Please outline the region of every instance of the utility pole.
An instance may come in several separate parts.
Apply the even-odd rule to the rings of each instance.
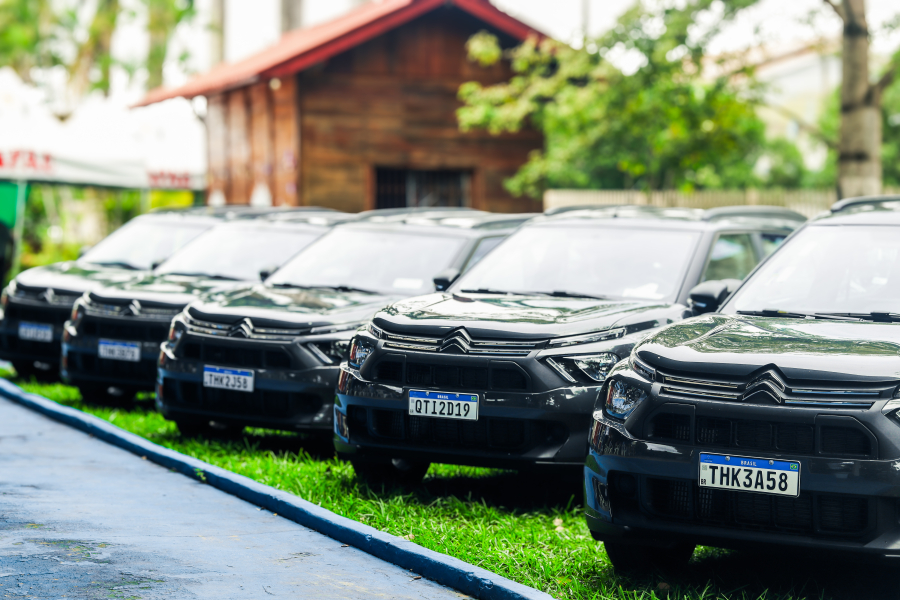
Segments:
[[[303,0],[280,0],[281,8],[281,30],[282,34],[292,30],[301,28],[303,25]]]

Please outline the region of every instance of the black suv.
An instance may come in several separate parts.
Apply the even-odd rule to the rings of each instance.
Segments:
[[[351,337],[378,309],[391,302],[434,289],[433,277],[443,286],[477,261],[531,215],[499,215],[474,211],[432,209],[364,212],[359,221],[341,225],[299,254],[264,283],[205,296],[189,305],[173,322],[171,332],[160,356],[157,407],[167,418],[175,420],[183,433],[201,433],[211,425],[233,429],[248,426],[331,433],[335,383]]]
[[[303,248],[326,233],[334,224],[355,218],[355,216],[333,211],[271,211],[260,214],[253,212],[219,225],[199,236],[150,273],[119,284],[99,287],[85,293],[73,306],[63,334],[61,374],[64,380],[80,388],[84,397],[104,400],[131,395],[137,390],[155,390],[157,362],[161,343],[165,340],[173,318],[202,293],[235,287],[267,276]]]
[[[900,556],[900,305],[900,197],[853,199],[836,204],[831,214],[809,222],[767,260],[715,312],[669,326],[646,338],[610,372],[593,418],[589,453],[584,470],[587,520],[595,539],[603,540],[614,567],[630,569],[686,561],[696,544],[731,547],[845,550],[874,555]],[[726,285],[710,282],[696,299],[713,308],[727,296]]]
[[[152,213],[134,218],[88,251],[80,259],[30,269],[18,275],[2,293],[0,320],[0,359],[11,361],[21,376],[36,375],[45,379],[58,378],[63,326],[75,302],[85,291],[104,285],[133,279],[137,272],[148,271],[204,231],[228,217],[231,213],[215,212],[204,209]]]
[[[378,312],[368,327],[353,339],[348,363],[344,365],[336,402],[335,443],[339,455],[350,460],[363,479],[414,479],[424,474],[430,462],[509,468],[584,465],[592,409],[607,372],[651,330],[691,315],[687,302],[690,289],[706,279],[742,278],[770,251],[806,219],[796,213],[772,207],[740,207],[709,210],[638,207],[602,207],[559,211],[529,222],[446,291],[397,302]]]

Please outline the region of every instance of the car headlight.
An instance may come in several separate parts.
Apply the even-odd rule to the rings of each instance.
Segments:
[[[368,344],[361,338],[358,336],[351,341],[350,346],[348,360],[349,363],[353,368],[360,369],[365,361],[372,352],[374,348]]]
[[[16,284],[14,279],[8,285],[0,294],[0,306],[5,310],[7,306],[10,296],[14,296],[16,292]]]
[[[645,391],[637,387],[630,385],[619,380],[614,380],[608,387],[607,395],[605,405],[606,412],[611,416],[616,418],[623,419],[627,417],[648,397]]]
[[[349,341],[345,340],[336,340],[334,341],[310,342],[307,347],[319,360],[325,364],[337,364],[348,358]]]
[[[185,322],[177,317],[172,320],[167,338],[169,342],[177,343],[185,332],[186,328]]]
[[[71,311],[69,320],[77,327],[78,323],[84,315],[85,310],[82,299],[78,299],[74,304]]]
[[[618,355],[608,352],[587,355],[557,356],[548,358],[546,362],[568,381],[574,383],[580,380],[579,374],[583,374],[593,381],[598,382],[603,382],[612,368],[620,359]]]

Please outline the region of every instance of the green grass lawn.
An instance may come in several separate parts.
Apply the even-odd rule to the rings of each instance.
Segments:
[[[687,570],[676,575],[656,575],[638,579],[616,576],[601,545],[591,539],[582,515],[578,478],[540,477],[494,470],[434,465],[422,484],[411,488],[373,489],[357,482],[350,465],[336,460],[330,441],[261,430],[248,430],[241,438],[229,440],[200,440],[181,437],[174,425],[155,412],[149,399],[139,400],[126,407],[97,406],[84,402],[75,388],[62,385],[17,381],[24,389],[90,413],[156,443],[299,496],[337,513],[479,566],[562,599],[650,599],[655,598],[769,600],[869,598],[897,598],[897,584],[878,567],[830,560],[824,565],[792,555],[763,556],[699,548]]]

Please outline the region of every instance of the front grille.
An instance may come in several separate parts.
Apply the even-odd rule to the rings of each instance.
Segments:
[[[693,443],[710,448],[729,448],[760,451],[777,451],[791,454],[812,455],[818,453],[846,457],[874,457],[875,449],[869,437],[859,428],[836,426],[822,426],[817,430],[813,425],[752,420],[727,419],[699,416],[694,419],[695,432]],[[663,411],[650,418],[646,430],[647,438],[691,443],[691,419],[689,415]],[[816,445],[817,437],[821,438],[819,451]]]
[[[291,356],[282,348],[266,350],[256,347],[241,346],[192,341],[186,341],[180,351],[184,358],[203,361],[214,365],[259,369],[287,369],[291,367]]]
[[[688,373],[655,371],[652,375],[654,380],[661,384],[660,393],[663,397],[685,400],[703,400],[737,402],[748,404],[793,405],[800,406],[824,406],[832,408],[867,408],[880,398],[889,397],[896,387],[896,382],[877,382],[869,384],[854,382],[830,382],[790,380],[775,369],[770,368],[763,372],[758,372],[744,378],[716,378]]]
[[[267,340],[291,340],[310,333],[312,329],[308,327],[298,328],[264,328],[256,326],[250,318],[244,318],[236,323],[226,324],[201,320],[185,314],[185,321],[188,331],[197,334],[226,337]]]
[[[374,367],[374,380],[382,383],[399,384],[404,382],[410,386],[433,387],[445,389],[462,389],[470,391],[486,390],[511,391],[526,391],[530,388],[527,376],[517,368],[505,366],[479,367],[465,367],[423,363],[408,362],[405,367],[401,361],[391,360],[383,360]]]
[[[5,314],[6,319],[40,323],[62,326],[70,315],[70,311],[57,309],[34,307],[29,307],[13,304],[9,304],[6,309]]]
[[[523,452],[545,442],[564,441],[568,434],[554,429],[548,424],[539,421],[483,417],[476,421],[469,421],[411,416],[402,411],[353,407],[354,411],[350,414],[351,430],[354,434],[361,431],[353,425],[358,423],[363,427],[369,423],[373,441],[404,441],[413,445],[490,451]]]
[[[707,525],[790,534],[855,535],[863,533],[869,528],[870,500],[866,498],[828,494],[801,493],[799,497],[784,497],[699,487],[694,481],[652,478],[645,478],[641,500],[645,510],[657,516]]]
[[[386,330],[380,330],[379,337],[385,340],[384,344],[385,348],[426,352],[478,355],[485,356],[528,356],[533,350],[543,347],[547,340],[531,341],[501,340],[493,339],[476,339],[471,337],[465,329],[459,328],[442,337],[397,334]]]
[[[87,354],[79,352],[69,354],[69,368],[74,371],[92,375],[108,376],[114,378],[127,378],[134,379],[136,383],[156,381],[157,365],[155,360],[143,360],[136,362],[103,359],[91,354]]]
[[[81,332],[85,335],[108,339],[131,341],[147,341],[161,343],[167,338],[169,324],[132,322],[125,322],[121,323],[97,320],[84,317],[80,326]]]
[[[254,417],[291,418],[314,415],[321,409],[323,402],[319,395],[256,389],[251,393],[203,387],[197,383],[180,381],[169,378],[163,378],[163,392],[165,401],[173,405],[180,404],[192,408],[201,408],[215,413],[233,416]]]

